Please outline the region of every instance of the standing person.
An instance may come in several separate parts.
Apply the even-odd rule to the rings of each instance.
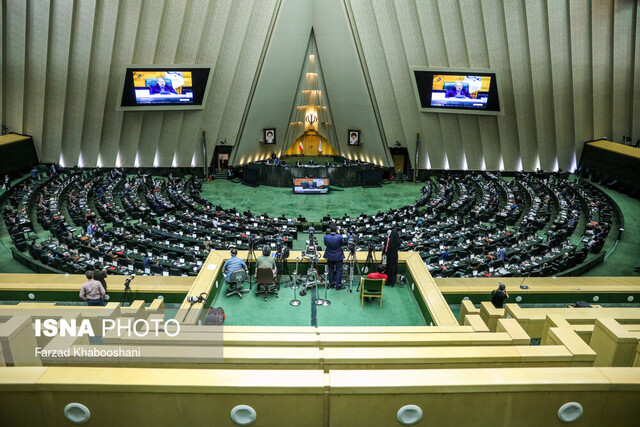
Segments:
[[[506,290],[506,286],[501,282],[499,282],[499,287],[491,293],[492,297],[491,301],[495,308],[504,308],[504,301],[509,298],[509,296]]]
[[[97,261],[94,265],[93,279],[99,281],[103,287],[106,293],[107,289],[106,280],[107,275],[106,271],[101,268],[101,264]]]
[[[386,282],[386,285],[394,287],[397,273],[398,255],[398,251],[401,241],[396,228],[392,228],[389,233],[383,252],[383,256],[386,256],[386,271],[388,278]]]
[[[5,190],[9,190],[11,185],[11,179],[9,175],[7,174],[6,173],[4,178],[3,185],[3,189]]]
[[[150,269],[151,265],[155,262],[147,255],[145,255],[142,259],[143,268],[146,270],[146,269]]]
[[[79,296],[82,300],[86,301],[89,306],[103,306],[106,293],[100,282],[94,280],[94,276],[92,271],[88,271],[84,274],[88,280],[83,284],[80,291]]]
[[[337,233],[337,227],[335,224],[331,224],[330,229],[330,234],[325,235],[324,242],[326,249],[323,256],[327,261],[328,275],[329,285],[335,287],[336,290],[342,290],[346,288],[342,284],[342,271],[344,255],[342,247],[344,240],[341,234]]]

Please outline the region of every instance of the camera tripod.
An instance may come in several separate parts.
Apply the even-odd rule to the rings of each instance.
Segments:
[[[254,249],[255,243],[252,239],[249,243],[249,248],[246,260],[247,268],[249,273],[249,277],[250,289],[252,288],[252,282],[253,276],[251,273],[251,267],[254,262],[257,264],[257,259],[255,255]]]
[[[276,277],[276,283],[278,290],[284,283],[282,280],[283,276],[288,276],[290,281],[293,278],[289,270],[288,264],[287,260],[289,255],[289,250],[286,246],[276,253],[276,266],[278,274]],[[291,286],[295,286],[295,281],[294,281]]]
[[[308,259],[308,266],[306,275],[302,275],[298,277],[298,281],[299,281],[302,288],[300,291],[300,296],[305,296],[308,288],[313,287],[317,287],[318,279],[317,263],[320,256],[317,253],[313,254],[308,254],[306,253],[302,255],[302,259]]]
[[[319,280],[317,268],[317,264],[319,259],[319,254],[316,245],[315,236],[310,235],[309,243],[302,256],[302,260],[307,259],[308,263],[307,274],[299,276],[298,279],[302,287],[300,293],[301,297],[306,295],[306,290],[310,287],[317,287],[318,280]]]
[[[367,257],[365,263],[365,268],[362,274],[368,274],[369,272],[373,272],[377,271],[377,262],[374,250],[374,246],[371,242],[368,247],[368,252]],[[359,281],[356,291],[359,292],[360,290],[360,283]]]
[[[362,275],[360,267],[357,261],[356,252],[355,246],[353,249],[350,249],[349,254],[345,261],[345,265],[347,269],[348,273],[348,279],[349,292],[353,291],[352,289],[353,285],[354,275],[357,270],[357,275]]]
[[[124,292],[122,301],[123,307],[125,302],[127,302],[130,307],[134,299],[133,293],[130,287],[130,282],[133,280],[134,276],[132,276],[125,280],[124,287]]]

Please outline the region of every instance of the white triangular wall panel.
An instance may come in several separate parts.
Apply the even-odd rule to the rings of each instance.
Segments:
[[[314,30],[326,86],[326,95],[331,108],[339,145],[339,151],[348,157],[374,160],[386,166],[390,164],[373,108],[343,2],[338,0],[283,0],[251,103],[247,119],[238,144],[234,148],[232,164],[236,165],[246,163],[256,158],[261,158],[281,147],[288,125],[291,110],[295,101],[296,93],[310,35]],[[362,133],[362,145],[358,148],[347,147],[347,129],[360,129]],[[262,130],[268,127],[277,127],[277,147],[262,144]]]
[[[369,159],[385,166],[392,166],[375,114],[358,53],[344,5],[342,1],[328,0],[313,0],[313,22],[316,40],[327,90],[327,96],[331,107],[341,153],[352,158]],[[348,147],[348,129],[359,129],[361,133],[361,147]]]
[[[294,103],[298,81],[311,30],[311,0],[284,0],[281,5],[278,17],[268,47],[244,127],[241,131],[240,141],[234,148],[232,164],[236,165],[251,162],[256,156],[260,157],[268,154],[280,147],[288,126],[289,114]],[[262,130],[268,127],[276,128],[276,146],[262,144]]]

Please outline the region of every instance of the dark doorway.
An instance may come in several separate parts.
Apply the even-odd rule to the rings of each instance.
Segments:
[[[401,173],[406,175],[410,167],[410,162],[409,155],[408,151],[406,147],[390,147],[394,168],[394,173],[396,174]]]
[[[229,145],[216,145],[210,168],[218,172],[225,171],[228,169],[230,158],[230,156],[233,146]]]

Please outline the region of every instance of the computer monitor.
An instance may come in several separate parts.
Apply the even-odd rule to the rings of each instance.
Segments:
[[[412,67],[414,77],[413,82],[418,104],[419,110],[425,112],[489,115],[503,115],[500,104],[499,78],[496,70],[488,70],[452,68]]]

